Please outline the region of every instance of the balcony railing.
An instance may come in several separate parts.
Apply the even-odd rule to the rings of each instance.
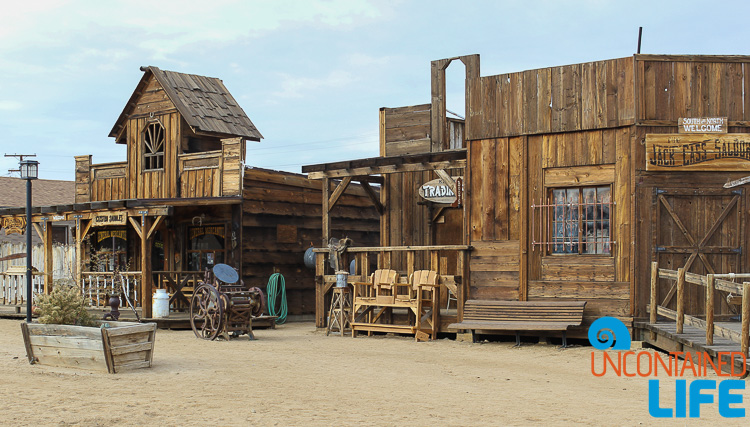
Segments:
[[[108,163],[91,165],[91,201],[98,201],[121,200],[126,198],[126,174],[127,162],[118,162],[116,163]]]
[[[115,293],[115,273],[111,272],[81,272],[81,282],[82,294],[89,299],[91,306],[98,307],[103,307],[107,305],[109,295]],[[128,297],[132,304],[140,307],[139,298],[141,279],[141,271],[118,272],[120,277],[123,291]],[[121,301],[122,306],[126,304],[126,301]]]

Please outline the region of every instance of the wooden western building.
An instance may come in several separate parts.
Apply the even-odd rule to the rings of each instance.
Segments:
[[[141,306],[145,317],[150,317],[152,292],[156,288],[168,288],[172,309],[186,309],[193,285],[203,278],[203,272],[217,263],[225,263],[238,269],[246,286],[264,287],[270,276],[277,272],[285,276],[289,315],[314,314],[315,295],[313,278],[304,268],[302,256],[311,243],[320,241],[322,188],[319,182],[311,182],[302,175],[245,166],[246,141],[260,141],[262,135],[219,79],[167,71],[154,67],[142,67],[143,75],[109,134],[117,143],[127,145],[127,160],[115,163],[93,164],[90,154],[75,157],[75,199],[66,204],[33,208],[34,227],[45,243],[45,265],[52,262],[50,225],[58,221],[75,221],[77,260],[70,273],[95,303],[103,304],[115,270],[123,274],[128,293]],[[360,186],[352,186],[338,198],[342,207],[331,219],[331,234],[348,237],[361,244],[376,243],[378,234],[377,213],[360,213],[360,207],[367,205],[369,196]],[[12,219],[24,215],[24,208],[0,209],[3,218]],[[45,291],[50,292],[52,282],[49,276]]]
[[[382,180],[380,199],[380,246],[369,249],[378,254],[379,269],[395,269],[405,278],[413,270],[432,269],[457,283],[458,311],[441,310],[441,332],[449,321],[461,320],[465,301],[586,302],[582,325],[572,331],[585,337],[587,325],[600,316],[616,316],[630,328],[649,317],[652,261],[663,269],[683,269],[697,275],[746,272],[748,265],[748,193],[742,186],[726,189],[723,184],[750,175],[750,97],[750,56],[673,56],[640,54],[630,57],[480,77],[479,55],[432,61],[432,103],[380,110],[380,157],[302,167],[312,179]],[[459,60],[466,65],[466,122],[447,118],[445,103],[445,68]],[[454,187],[462,177],[462,203],[452,205],[426,200],[417,194],[422,185],[437,178]],[[705,319],[706,287],[689,283],[685,287],[685,313]],[[655,292],[659,305],[675,311],[675,282],[659,279]],[[717,292],[715,315],[727,319],[737,314],[736,308]],[[448,288],[443,289],[441,305],[447,307]]]

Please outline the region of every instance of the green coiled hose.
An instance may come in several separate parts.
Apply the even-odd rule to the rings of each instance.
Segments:
[[[286,322],[287,314],[287,302],[284,277],[279,273],[275,273],[270,276],[267,286],[268,304],[269,315],[274,316],[278,316],[276,320],[276,324],[282,324]],[[276,301],[280,296],[279,308],[278,313],[276,309]]]

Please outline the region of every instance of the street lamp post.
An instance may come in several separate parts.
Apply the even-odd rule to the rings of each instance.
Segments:
[[[26,191],[26,243],[27,255],[26,284],[26,322],[29,323],[32,321],[32,220],[31,216],[32,200],[32,185],[31,181],[38,178],[38,162],[34,160],[20,160],[20,170],[21,178],[27,180]]]

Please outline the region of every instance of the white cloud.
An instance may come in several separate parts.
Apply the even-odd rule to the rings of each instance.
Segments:
[[[300,98],[304,97],[305,93],[316,91],[320,89],[333,88],[339,89],[348,85],[357,80],[349,72],[337,70],[333,70],[325,77],[317,79],[308,77],[298,77],[287,74],[280,74],[282,80],[281,85],[282,91],[274,92],[272,95],[279,98]]]
[[[0,111],[15,111],[19,110],[23,108],[22,104],[16,101],[6,101],[0,100]]]
[[[38,48],[43,47],[66,46],[68,41],[92,30],[106,36],[119,35],[118,42],[133,45],[152,52],[155,59],[163,59],[178,50],[199,42],[228,42],[243,38],[263,35],[283,27],[315,23],[330,27],[350,25],[358,18],[376,18],[381,14],[375,2],[342,0],[319,1],[289,0],[265,1],[213,0],[209,8],[204,0],[138,0],[103,2],[95,1],[37,0],[5,4],[0,19],[0,51],[18,51],[28,47]],[[105,44],[104,40],[93,40]]]

